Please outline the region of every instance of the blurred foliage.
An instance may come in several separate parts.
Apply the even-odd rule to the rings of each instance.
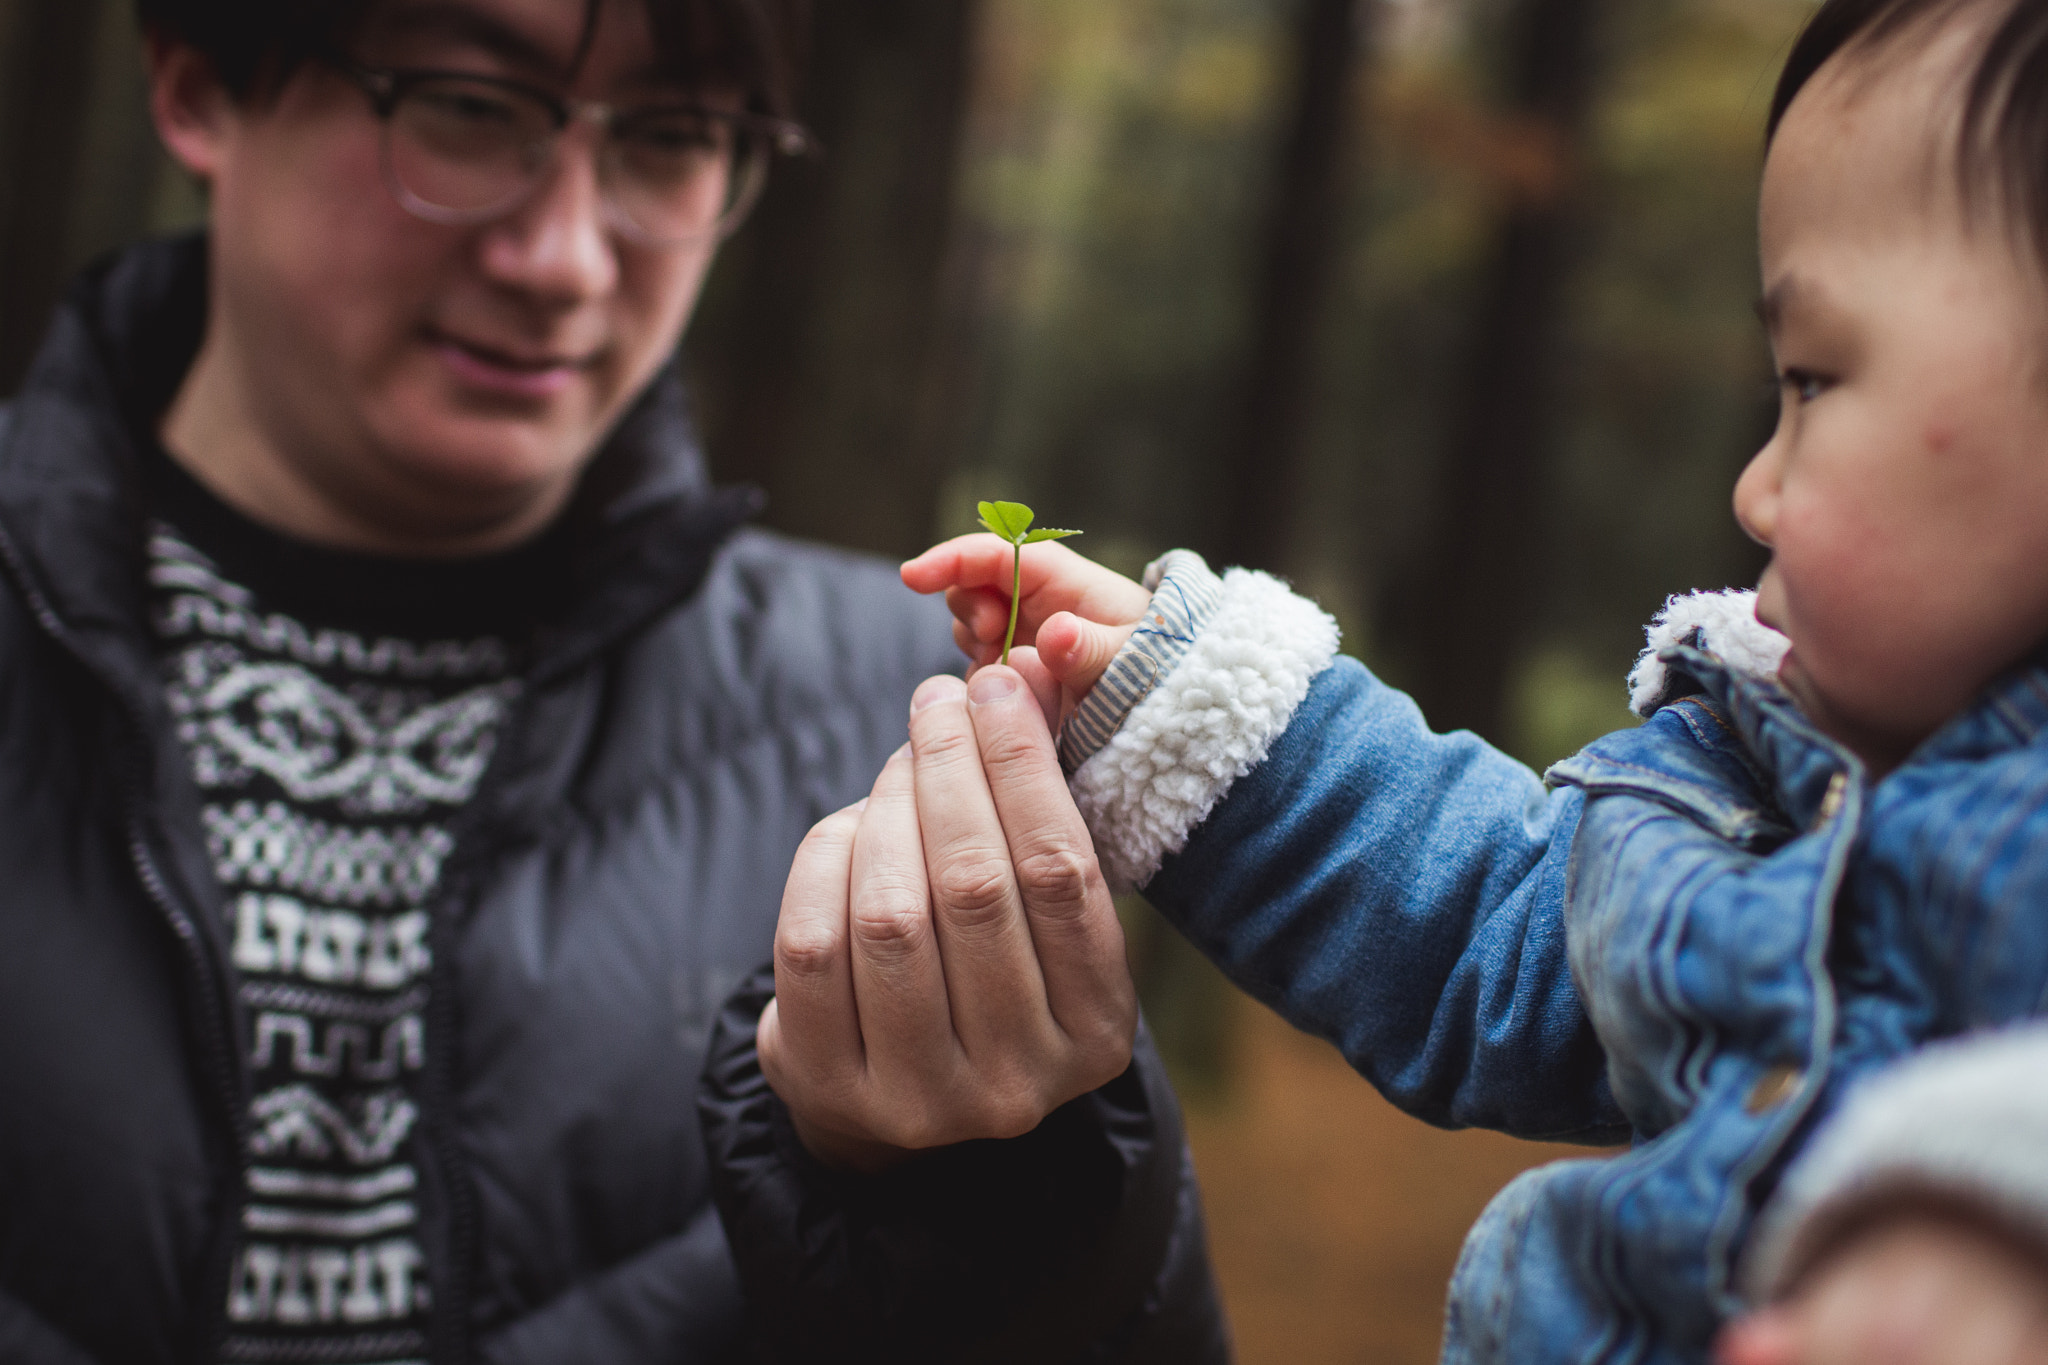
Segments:
[[[941,508],[941,532],[970,526],[974,497],[996,487],[1091,528],[1091,550],[1127,570],[1224,518],[1216,449],[1240,356],[1253,230],[1273,128],[1282,6],[1263,0],[1000,0],[987,13],[962,194],[966,228],[986,235],[973,418]],[[1589,231],[1572,292],[1563,453],[1545,504],[1547,558],[1502,610],[1534,621],[1528,658],[1516,661],[1518,732],[1493,737],[1543,763],[1627,719],[1621,682],[1649,615],[1667,593],[1752,580],[1759,563],[1726,510],[1735,474],[1767,427],[1766,360],[1755,321],[1754,210],[1763,118],[1777,58],[1809,6],[1801,0],[1657,0],[1621,8],[1589,157]],[[1413,0],[1388,4],[1358,116],[1366,129],[1341,286],[1322,347],[1313,495],[1299,511],[1300,577],[1340,614],[1350,647],[1399,681],[1405,662],[1377,644],[1380,594],[1416,544],[1448,415],[1487,396],[1455,391],[1453,366],[1489,221],[1502,195],[1559,171],[1539,137],[1493,114],[1484,81],[1487,5]]]

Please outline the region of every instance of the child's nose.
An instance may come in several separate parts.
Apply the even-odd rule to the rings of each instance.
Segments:
[[[1775,437],[1747,464],[1734,489],[1733,503],[1736,520],[1747,536],[1766,548],[1772,548],[1779,497],[1780,459],[1777,449],[1779,442]]]

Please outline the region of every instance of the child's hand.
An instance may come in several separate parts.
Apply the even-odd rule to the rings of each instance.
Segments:
[[[1807,1277],[1794,1297],[1729,1325],[1716,1346],[1716,1365],[2041,1365],[2048,1362],[2048,1264],[1988,1233],[1956,1219],[1918,1214],[1897,1216],[1856,1237]]]
[[[1125,643],[1151,600],[1145,588],[1053,541],[1027,546],[1023,551],[1016,645],[1033,647],[1035,655],[1013,653],[1011,662],[1031,682],[1055,727],[1079,703]],[[912,590],[927,594],[943,591],[953,616],[955,641],[976,668],[997,661],[1009,623],[1013,547],[994,534],[976,533],[944,542],[901,566],[902,579]]]

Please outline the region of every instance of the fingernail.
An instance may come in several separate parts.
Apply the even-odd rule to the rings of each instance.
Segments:
[[[985,669],[976,675],[968,690],[969,700],[977,705],[985,705],[1007,699],[1015,693],[1017,685],[1016,675],[1006,670]]]
[[[914,695],[911,710],[917,712],[937,703],[958,700],[965,694],[966,688],[960,679],[947,675],[940,675],[927,680],[919,686]]]

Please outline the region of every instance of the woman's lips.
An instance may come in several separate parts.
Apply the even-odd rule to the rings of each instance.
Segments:
[[[532,400],[556,397],[575,382],[589,366],[590,359],[549,356],[519,356],[441,333],[430,334],[430,344],[460,383],[498,395]]]

